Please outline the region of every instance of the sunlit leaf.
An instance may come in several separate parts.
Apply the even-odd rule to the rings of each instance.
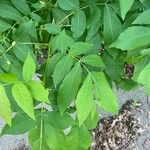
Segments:
[[[93,102],[93,85],[92,80],[90,75],[88,75],[82,86],[77,95],[76,102],[77,112],[77,116],[79,121],[79,125],[84,124],[82,123],[86,120],[90,113],[92,108]]]
[[[111,47],[113,47],[123,50],[133,50],[146,46],[150,45],[150,31],[149,27],[135,26],[131,27],[130,27],[126,29],[126,30],[121,33],[117,40],[113,43],[112,43]]]
[[[15,84],[14,84],[12,89],[12,93],[14,98],[17,103],[23,110],[25,112],[33,119],[35,119],[34,111],[33,100],[29,91],[25,85],[23,83],[19,82]]]
[[[12,113],[9,100],[6,94],[5,89],[1,84],[0,86],[0,115],[10,126],[11,124],[11,117]]]
[[[33,76],[35,72],[36,68],[35,62],[34,61],[30,54],[31,53],[29,53],[24,63],[23,68],[23,76],[24,80],[28,80],[27,81],[32,79]]]
[[[92,74],[94,78],[94,83],[96,91],[96,95],[99,99],[100,105],[100,107],[106,111],[116,113],[118,113],[118,105],[116,97],[107,81],[104,73],[102,72],[93,72]]]

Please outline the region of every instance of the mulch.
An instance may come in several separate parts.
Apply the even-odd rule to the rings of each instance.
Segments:
[[[137,137],[141,135],[140,134],[142,129],[142,124],[139,122],[138,117],[133,114],[132,111],[139,108],[141,105],[141,103],[136,103],[135,105],[133,101],[127,101],[122,107],[120,110],[119,114],[116,116],[112,116],[105,118],[101,119],[96,129],[92,132],[93,138],[94,141],[92,145],[91,150],[124,150],[128,149],[126,148],[130,143],[132,141]]]

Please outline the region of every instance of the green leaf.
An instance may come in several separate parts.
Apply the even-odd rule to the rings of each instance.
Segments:
[[[105,68],[105,63],[104,65],[103,61],[100,56],[93,54],[86,56],[80,59],[80,61],[81,61],[86,64],[96,67],[100,67]]]
[[[57,100],[59,109],[62,114],[74,99],[75,101],[75,97],[77,93],[79,86],[79,85],[81,81],[81,74],[82,72],[81,67],[79,63],[77,63],[67,75],[63,81],[63,83],[61,85],[59,90]]]
[[[3,68],[0,68],[0,73],[4,73],[5,72],[1,69]]]
[[[15,58],[13,57],[8,59],[11,61],[10,70],[9,70],[11,74],[15,74],[18,78],[18,79],[22,80],[22,66],[18,60]],[[11,56],[13,56],[12,54]],[[6,56],[6,55],[5,54],[5,56]]]
[[[58,0],[58,3],[60,7],[64,10],[75,10],[75,9],[79,8],[79,0]]]
[[[12,120],[12,124],[11,126],[5,125],[2,131],[2,135],[13,135],[24,134],[33,129],[36,127],[36,122],[30,118],[30,117],[23,113],[18,113],[20,114],[16,114],[14,118]]]
[[[71,23],[71,30],[73,33],[73,37],[77,39],[78,38],[83,35],[84,32],[86,28],[86,17],[84,11],[80,10],[81,11],[77,11],[77,14],[76,12],[72,18]]]
[[[88,130],[92,130],[96,128],[97,124],[100,119],[99,114],[98,116],[98,112],[94,114],[93,118],[92,119],[91,115],[89,115],[85,122],[84,123],[84,124]]]
[[[150,85],[145,85],[145,91],[147,95],[150,95]]]
[[[51,111],[53,112],[44,112],[43,115],[43,120],[49,124],[50,125],[57,128],[64,129],[65,129],[73,125],[74,124],[74,120],[67,114],[65,113],[62,115],[58,112]]]
[[[49,78],[50,74],[51,76],[54,71],[57,64],[61,59],[63,56],[61,53],[57,53],[51,57],[49,63],[48,64],[47,75]]]
[[[111,7],[112,6],[106,5],[104,9],[104,39],[105,45],[109,46],[110,44],[116,40],[119,35],[121,31],[122,25],[121,27],[121,23],[118,18],[116,14]]]
[[[31,22],[31,27],[30,27],[28,32],[27,32],[29,35],[29,37],[26,41],[30,43],[30,39],[38,40],[37,37],[38,35],[36,27],[36,23],[31,21],[32,23]],[[28,45],[30,45],[29,43]],[[23,44],[24,44],[24,43],[23,42]],[[31,46],[32,46],[32,45],[31,44]]]
[[[3,73],[5,74],[0,74],[0,81],[4,82],[2,83],[7,83],[12,84],[18,82],[18,80],[16,76],[17,75],[11,74]]]
[[[150,53],[150,48],[142,50],[141,51],[140,53],[143,55],[149,55]]]
[[[124,62],[122,62],[119,60],[115,60],[107,53],[105,54],[104,55],[103,59],[105,63],[106,68],[105,66],[105,71],[106,73],[112,81],[119,82],[123,76],[124,74]]]
[[[132,81],[134,80],[122,79],[117,85],[117,87],[125,91],[129,91],[133,90],[138,86],[137,82]]]
[[[11,118],[12,112],[10,106],[11,108],[9,100],[6,94],[4,87],[1,85],[0,86],[0,108],[1,106],[0,111],[0,116],[7,122],[10,127],[11,123]]]
[[[121,15],[122,19],[124,20],[127,13],[130,9],[134,2],[134,0],[119,0],[120,5]]]
[[[99,99],[100,105],[100,107],[106,111],[114,113],[118,113],[118,105],[116,97],[107,81],[104,73],[102,72],[94,72],[92,73],[93,77],[96,91],[96,95]]]
[[[142,83],[140,84],[147,85],[149,88],[150,86],[150,76],[149,78],[150,72],[150,62],[147,66],[146,64],[146,67],[142,70],[137,79],[137,82]]]
[[[49,150],[49,149],[46,142],[46,136],[44,130],[43,122],[41,119],[41,127],[39,127],[35,129],[30,131],[28,135],[29,143],[31,146],[32,150]]]
[[[27,4],[26,0],[18,0],[20,1],[16,0],[11,0],[14,5],[19,11],[25,15],[29,14],[30,13],[30,9],[28,4]]]
[[[149,27],[133,26],[134,27],[130,27],[126,29],[126,30],[121,33],[117,40],[113,43],[112,44],[110,47],[114,47],[122,50],[133,50],[146,46],[150,45],[150,29]]]
[[[148,65],[149,61],[150,58],[148,57],[144,57],[138,60],[138,61],[134,66],[134,77],[133,75],[132,80],[136,81],[137,83],[137,79],[139,75],[145,67],[146,66]]]
[[[77,95],[76,100],[77,116],[79,121],[79,125],[81,126],[85,120],[86,120],[90,113],[93,105],[93,85],[92,80],[90,75],[88,75],[83,84]]]
[[[33,98],[38,101],[41,102],[49,103],[49,98],[48,100],[49,93],[40,82],[31,80],[31,82],[30,80],[27,84],[27,86],[32,96],[32,98]]]
[[[32,47],[31,47],[28,45],[23,44],[19,43],[16,43],[12,50],[16,57],[20,60],[24,62],[27,57],[29,53],[32,53]]]
[[[49,24],[44,24],[43,26],[46,31],[51,34],[59,34],[61,32],[61,28],[57,25],[56,24],[48,23]]]
[[[29,81],[27,80],[31,80],[36,70],[36,66],[34,61],[30,54],[31,53],[29,53],[24,63],[23,68],[23,74],[22,72],[24,80]]]
[[[96,35],[101,25],[102,20],[101,19],[102,15],[101,14],[101,10],[100,9],[96,7],[88,22],[89,22],[87,28],[87,39],[89,39],[93,37],[95,35]]]
[[[136,18],[135,21],[131,24],[150,24],[150,10],[147,10],[145,11]]]
[[[72,45],[70,50],[70,54],[74,55],[78,55],[82,54],[86,52],[90,49],[91,45],[91,44],[83,42],[77,42]]]
[[[0,3],[0,17],[7,19],[18,21],[22,16],[21,15],[16,9],[11,6],[6,4]]]
[[[101,47],[102,41],[102,39],[100,35],[98,34],[97,34],[91,38],[86,39],[86,42],[91,44],[92,45],[89,50],[88,50],[86,54],[93,54],[98,53]]]
[[[1,20],[0,21],[0,31],[1,33],[11,28],[11,25]]]
[[[51,150],[66,150],[66,148],[65,148],[67,143],[65,135],[63,131],[57,128],[45,123],[45,132],[47,136],[47,139],[46,137],[47,144]]]
[[[1,44],[0,46],[0,55],[3,55],[5,53],[5,49]]]
[[[69,47],[71,47],[74,42],[72,38],[66,34],[65,30],[64,30],[57,36],[56,40],[56,44],[55,42],[56,49],[57,49],[64,53],[66,52],[66,49],[67,51]]]
[[[19,26],[19,28],[17,28],[17,29],[13,35],[13,40],[17,41],[15,42],[20,42],[29,41],[29,36],[30,32],[32,32],[32,30],[31,30],[33,25],[33,21],[31,20],[29,21],[24,23]]]
[[[38,23],[39,22],[43,22],[42,18],[36,13],[32,12],[33,13],[30,13],[31,18],[36,22]]]
[[[12,88],[12,93],[14,98],[17,103],[23,110],[25,112],[33,119],[35,120],[34,111],[33,100],[29,91],[25,85],[23,83],[19,82],[15,84],[14,84]]]
[[[57,85],[67,74],[70,70],[73,64],[73,60],[70,56],[66,56],[62,58],[57,64],[54,71],[53,76],[54,85],[57,86]]]
[[[90,146],[92,141],[91,136],[87,129],[83,128],[74,127],[70,130],[72,131],[67,135],[67,138],[69,150],[87,150]]]
[[[2,56],[1,55],[0,61],[0,65],[3,70],[8,73],[9,71],[9,74],[14,74],[19,78],[17,79],[22,79],[21,75],[22,69],[22,67],[18,60],[12,55],[6,54]]]
[[[52,9],[53,16],[56,24],[64,25],[62,24],[67,25],[71,22],[70,21],[69,18],[65,17],[67,16],[67,13],[61,9],[56,7]],[[67,18],[64,20],[62,20],[62,18]]]

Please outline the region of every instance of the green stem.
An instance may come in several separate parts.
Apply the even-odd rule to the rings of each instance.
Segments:
[[[42,150],[42,146],[43,134],[43,120],[41,115],[41,120],[40,124],[41,122],[40,127],[40,150]],[[42,108],[41,111],[42,113]]]
[[[85,65],[79,60],[75,57],[73,56],[68,54],[69,56],[82,65],[90,76],[93,77],[91,73]]]
[[[47,73],[48,65],[50,58],[51,48],[51,44],[50,46],[51,42],[52,37],[51,36],[50,42],[48,44],[48,57],[46,62],[46,66],[43,79],[44,88],[46,84]],[[41,117],[41,121],[40,134],[40,150],[42,150],[42,146],[43,134],[43,124],[42,115]],[[44,103],[42,103],[41,112],[42,114],[45,110],[45,108],[43,106]]]
[[[73,12],[72,12],[69,14],[60,21],[57,25],[59,25],[60,24],[72,15],[75,13]]]
[[[26,45],[39,45],[48,46],[48,44],[46,43],[40,43],[28,42],[23,42],[19,44]]]
[[[51,35],[50,42],[48,44],[48,56],[46,61],[46,65],[44,74],[43,81],[44,87],[46,85],[46,81],[47,75],[48,64],[50,60],[51,48],[51,43],[52,37]]]
[[[4,56],[10,49],[11,51],[11,47],[12,48],[15,46],[16,42],[14,42],[16,41],[12,42],[11,46],[0,56],[0,58]]]
[[[24,16],[13,24],[13,25],[8,31],[5,37],[3,42],[0,44],[3,44],[8,37],[9,33],[10,35],[11,30],[13,30],[13,28],[20,22],[18,21],[22,21],[20,20],[22,19],[33,13],[40,11],[42,9],[37,9],[39,10],[35,10],[25,15]]]
[[[59,25],[68,18],[76,12],[74,11],[70,13],[66,16],[58,23],[56,24]],[[77,11],[85,9],[91,6],[93,6],[93,5],[87,5],[82,7],[78,9],[77,10]],[[94,6],[96,6],[105,5],[108,1],[105,3],[98,3],[94,5]]]

